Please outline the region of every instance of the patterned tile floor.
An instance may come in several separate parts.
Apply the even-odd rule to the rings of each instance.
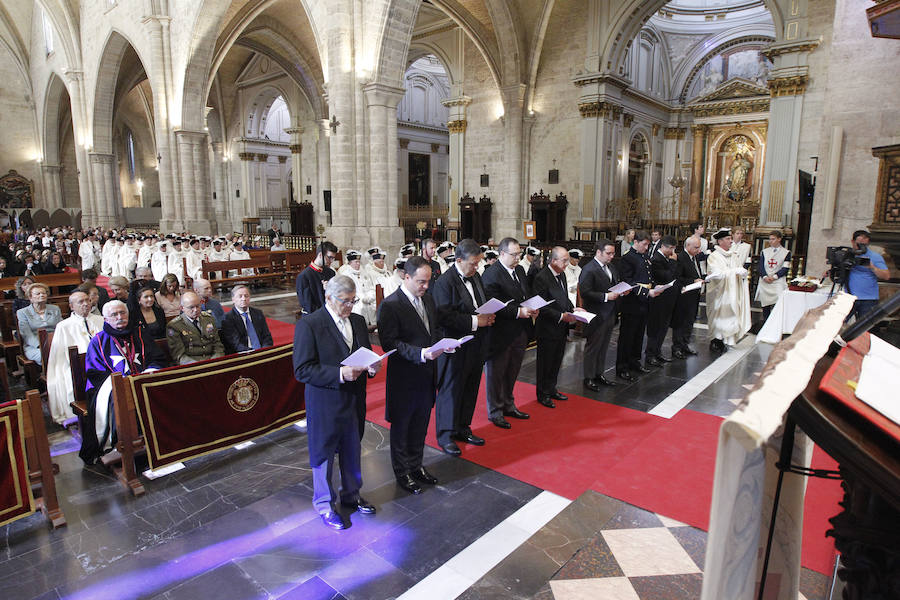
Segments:
[[[338,549],[327,550],[329,537],[309,509],[309,474],[305,459],[305,436],[289,429],[266,437],[248,450],[227,452],[193,461],[181,472],[148,483],[148,495],[131,499],[106,472],[83,469],[74,453],[78,446],[65,431],[51,436],[61,469],[58,485],[70,527],[50,532],[38,514],[0,529],[0,597],[13,599],[82,597],[99,584],[164,568],[181,555],[194,555],[213,542],[225,544],[246,530],[247,522],[257,522],[268,546],[211,561],[210,567],[195,574],[175,575],[166,585],[147,584],[159,598],[394,598],[409,590],[473,542],[487,543],[493,527],[502,527],[505,517],[530,503],[541,490],[427,448],[427,463],[443,483],[420,497],[398,492],[390,473],[385,430],[370,423],[363,447],[367,498],[382,508],[376,521],[352,528]],[[499,562],[467,580],[460,597],[466,600],[513,599],[559,600],[694,599],[699,598],[707,533],[595,492],[586,492]],[[560,390],[647,412],[715,360],[706,347],[706,330],[696,329],[698,357],[669,364],[635,383],[594,394],[581,388],[580,363],[584,342],[578,339],[569,344],[560,379]],[[720,416],[728,415],[765,363],[770,347],[761,344],[689,403],[687,408]],[[293,324],[296,302],[286,289],[254,290],[255,304],[272,318]],[[801,582],[802,599],[825,600],[830,578],[804,569]],[[278,513],[287,510],[305,516],[288,534],[275,525]],[[519,380],[534,383],[534,350],[527,352]],[[432,600],[457,596],[426,589],[420,597]],[[399,532],[404,539],[399,553],[390,531]],[[472,507],[488,505],[502,510],[472,512]],[[609,359],[615,355],[615,337]]]

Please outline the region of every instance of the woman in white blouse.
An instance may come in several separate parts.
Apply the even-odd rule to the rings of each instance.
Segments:
[[[18,333],[23,344],[25,357],[41,365],[42,361],[38,332],[41,329],[53,331],[58,323],[62,320],[61,312],[58,306],[46,303],[49,297],[49,289],[44,283],[34,283],[28,291],[31,304],[17,312],[18,326]]]

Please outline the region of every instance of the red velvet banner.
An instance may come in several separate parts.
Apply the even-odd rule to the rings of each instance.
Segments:
[[[24,441],[24,415],[21,402],[17,400],[0,405],[0,526],[33,513],[35,506],[29,479]]]
[[[303,385],[296,381],[293,372],[293,343],[162,370],[129,378],[139,421],[142,428],[151,469],[204,455],[257,437],[292,424],[305,416]]]

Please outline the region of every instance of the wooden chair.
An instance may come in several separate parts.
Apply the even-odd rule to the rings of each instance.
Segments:
[[[35,390],[29,390],[23,402],[25,445],[29,476],[35,496],[36,504],[55,528],[66,525],[66,519],[59,505],[55,485],[55,476],[59,471],[58,465],[52,463],[44,420],[40,394]]]
[[[86,386],[87,382],[85,365],[86,353],[80,353],[76,346],[68,346],[67,351],[69,360],[70,372],[73,384],[73,396],[74,400],[70,404],[74,414],[79,418],[79,425],[81,425],[81,419],[87,415],[88,410],[86,394]]]
[[[38,388],[41,383],[44,392],[40,392],[42,397],[46,397],[47,365],[49,354],[53,336],[53,331],[49,331],[45,329],[39,329],[38,333],[42,364],[37,364],[36,362],[26,358],[23,347],[20,355],[17,356],[18,364],[22,367],[25,377],[27,387]]]
[[[2,338],[2,344],[3,358],[11,365],[17,365],[16,356],[21,352],[21,347],[13,332],[17,328],[15,316],[12,310],[12,300],[5,300],[0,303],[0,338]]]
[[[5,359],[0,358],[0,404],[8,401],[11,399],[11,395],[9,385],[8,371]]]

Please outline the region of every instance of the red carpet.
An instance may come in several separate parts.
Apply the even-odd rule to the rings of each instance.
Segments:
[[[671,420],[573,395],[567,402],[557,402],[557,409],[548,409],[536,403],[534,385],[518,382],[515,389],[519,408],[533,415],[529,421],[512,420],[512,430],[501,430],[488,422],[485,405],[485,388],[483,380],[472,428],[476,434],[487,439],[487,445],[479,447],[462,444],[464,458],[483,466],[571,499],[591,489],[707,531],[720,417],[683,409]],[[812,480],[808,488],[803,541],[803,565],[822,573],[830,573],[833,563],[833,541],[823,536],[828,527],[827,518],[839,512],[840,486],[835,481]],[[368,386],[368,420],[389,428],[384,418],[385,390],[384,376],[381,372]],[[433,414],[426,443],[437,448]],[[813,466],[828,467],[821,457],[829,458],[816,449]]]

